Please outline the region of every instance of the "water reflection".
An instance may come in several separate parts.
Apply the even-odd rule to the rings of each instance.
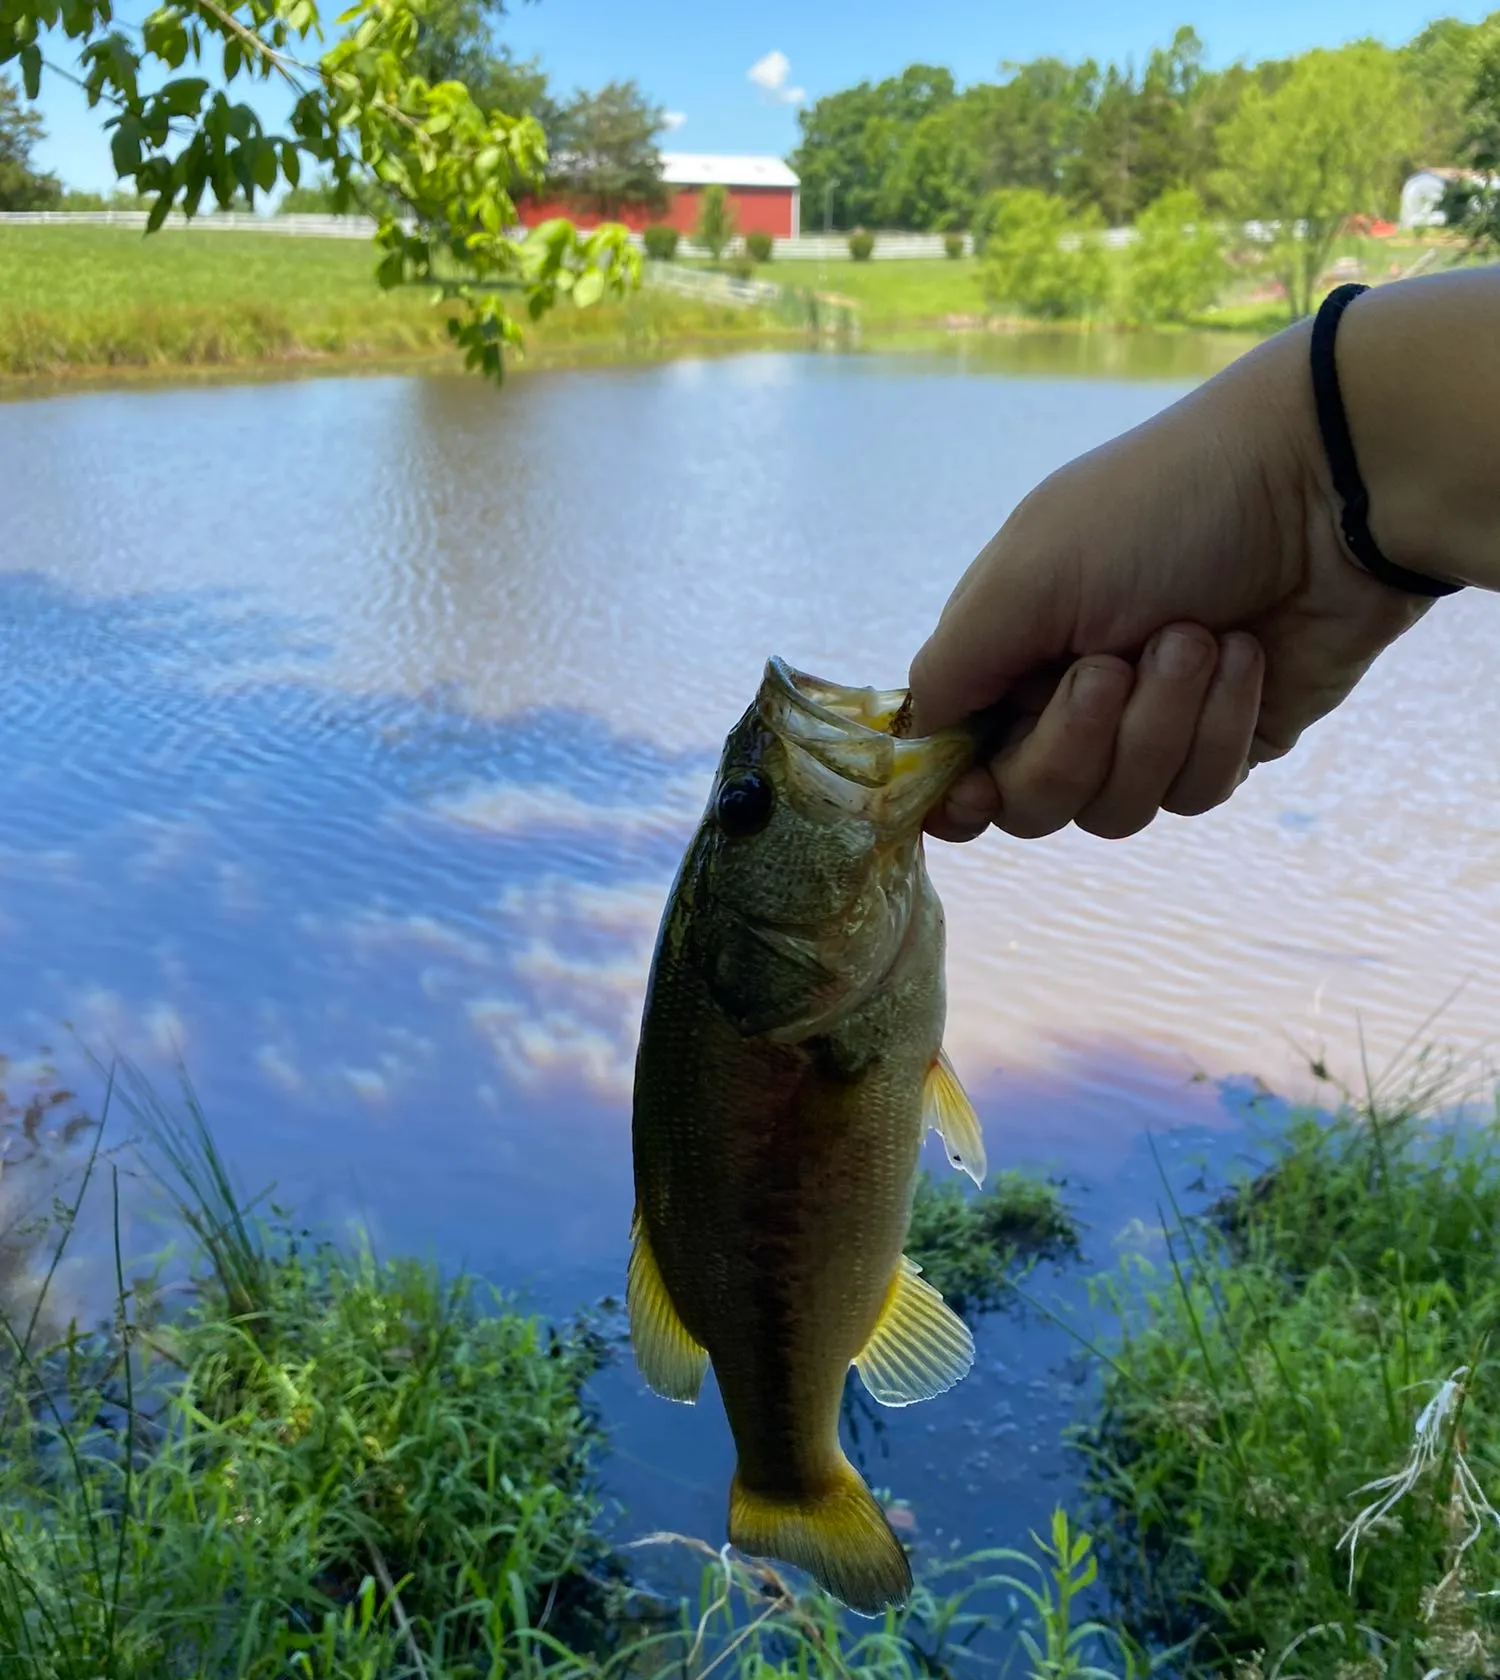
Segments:
[[[325,1223],[359,1218],[381,1246],[470,1263],[560,1309],[619,1287],[630,1201],[627,1096],[640,995],[659,909],[722,738],[772,650],[842,680],[897,681],[957,572],[1026,488],[1058,462],[1157,409],[1181,387],[1100,377],[976,376],[948,359],[776,357],[523,380],[504,398],[461,380],[369,380],[68,398],[0,412],[0,1046],[52,1040],[59,1022],[165,1076],[182,1053],[240,1175]],[[951,917],[951,1048],[986,1123],[992,1160],[1059,1168],[1080,1180],[1092,1263],[1149,1240],[1160,1188],[1143,1132],[1169,1133],[1222,1160],[1244,1118],[1221,1076],[1250,1072],[1302,1086],[1299,1040],[1347,1073],[1387,1057],[1462,980],[1443,1029],[1471,1049],[1489,1036],[1497,1003],[1489,948],[1500,905],[1500,854],[1490,820],[1500,762],[1492,668],[1500,605],[1468,599],[1441,605],[1292,760],[1263,770],[1227,810],[1114,846],[1084,836],[938,849],[932,864]],[[996,1319],[982,1329],[980,1370],[949,1397],[886,1420],[870,1469],[918,1502],[923,1537],[1016,1538],[1042,1518],[1066,1463],[1055,1435],[1081,1373],[1065,1330]],[[620,1447],[612,1474],[632,1524],[720,1533],[729,1443],[714,1405],[690,1414],[646,1400],[627,1365],[603,1380]],[[1082,1313],[1076,1285],[1062,1279],[1055,1299]]]

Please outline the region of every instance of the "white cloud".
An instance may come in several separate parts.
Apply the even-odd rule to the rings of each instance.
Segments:
[[[678,111],[664,111],[662,118],[662,123],[665,130],[669,132],[674,132],[682,128],[688,120],[686,114]]]
[[[748,79],[758,86],[773,102],[785,104],[801,104],[806,96],[804,88],[789,85],[790,61],[781,50],[772,50],[754,63],[747,73]]]

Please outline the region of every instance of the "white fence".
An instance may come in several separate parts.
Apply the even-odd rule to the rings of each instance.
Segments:
[[[925,259],[941,258],[946,255],[944,234],[874,231],[873,260]],[[833,234],[804,234],[796,238],[774,240],[773,256],[777,260],[849,260],[848,233]],[[964,254],[972,254],[972,240],[964,234]],[[737,253],[743,249],[743,241],[736,241],[733,248]]]
[[[370,240],[377,224],[369,218],[310,214],[264,215],[247,212],[214,212],[188,219],[176,212],[167,216],[162,229],[253,232],[298,237],[325,237]],[[101,225],[144,229],[148,219],[147,211],[107,210],[103,211],[37,211],[0,213],[0,225]]]
[[[686,295],[743,306],[776,303],[783,289],[774,283],[695,269],[687,269],[675,264],[648,262],[645,266],[645,279],[647,284]]]

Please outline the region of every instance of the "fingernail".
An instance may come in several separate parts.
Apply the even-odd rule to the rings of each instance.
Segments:
[[[1257,666],[1260,656],[1260,645],[1254,637],[1243,633],[1234,633],[1225,637],[1221,645],[1220,670],[1222,677],[1227,681],[1238,682],[1249,677]]]
[[[1205,665],[1209,651],[1201,639],[1176,630],[1166,630],[1158,636],[1151,649],[1149,663],[1156,673],[1173,680],[1186,680],[1198,675]]]
[[[1079,711],[1088,716],[1102,719],[1112,713],[1119,702],[1122,686],[1129,678],[1121,668],[1109,665],[1082,665],[1076,669],[1072,681],[1070,698]]]

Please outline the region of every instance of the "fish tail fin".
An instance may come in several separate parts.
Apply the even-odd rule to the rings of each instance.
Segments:
[[[872,1616],[905,1602],[913,1585],[908,1558],[873,1494],[842,1453],[824,1491],[801,1499],[768,1496],[748,1488],[737,1471],[731,1488],[729,1526],[730,1543],[748,1554],[773,1558],[804,1568],[822,1587],[854,1611]]]

